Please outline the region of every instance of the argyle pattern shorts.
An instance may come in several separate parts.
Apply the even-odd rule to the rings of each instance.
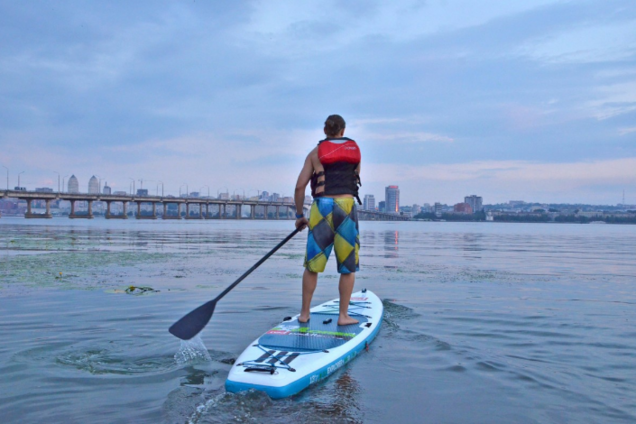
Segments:
[[[359,233],[356,204],[354,198],[334,198],[320,197],[315,199],[311,207],[309,219],[309,231],[304,265],[307,270],[314,272],[323,272],[331,252],[335,247],[337,263],[337,271],[342,274],[352,273],[359,270]]]

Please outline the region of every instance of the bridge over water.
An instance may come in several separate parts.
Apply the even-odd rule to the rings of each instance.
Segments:
[[[1,198],[13,198],[24,200],[27,204],[25,218],[52,218],[50,205],[52,201],[61,200],[70,202],[71,208],[69,219],[94,219],[93,208],[93,202],[102,202],[106,203],[105,219],[128,219],[127,209],[129,205],[136,206],[136,214],[134,214],[137,219],[158,219],[157,204],[162,208],[161,219],[182,219],[181,213],[184,208],[185,219],[242,219],[242,211],[245,206],[250,208],[249,219],[257,219],[256,208],[261,206],[264,210],[263,219],[268,219],[270,207],[274,210],[274,219],[294,219],[295,211],[295,204],[290,202],[241,199],[242,200],[222,199],[215,199],[203,197],[187,197],[119,195],[28,191],[7,190],[2,192]],[[358,216],[360,220],[381,220],[386,221],[405,220],[410,218],[399,215],[358,209]],[[32,206],[32,201],[44,201],[46,205],[46,213],[33,213]],[[76,213],[76,202],[87,202],[87,214]],[[113,203],[122,205],[122,213],[114,214],[110,211]],[[141,208],[143,204],[151,205],[152,213],[143,215]],[[175,214],[171,214],[168,206],[172,204],[177,206]],[[198,214],[191,214],[191,206],[197,206]],[[231,217],[228,213],[228,205],[235,209]],[[218,210],[216,214],[211,213],[210,209],[211,205]],[[304,208],[307,214],[310,205],[305,204]]]

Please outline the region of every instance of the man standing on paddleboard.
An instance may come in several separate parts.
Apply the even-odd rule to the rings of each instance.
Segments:
[[[348,308],[355,281],[355,272],[359,270],[359,231],[355,199],[361,204],[358,194],[361,154],[356,142],[344,136],[346,124],[340,115],[330,115],[325,122],[324,131],[326,137],[308,155],[298,178],[295,190],[296,228],[309,227],[302,283],[302,305],[298,322],[305,323],[310,320],[310,307],[313,294],[317,285],[318,273],[323,272],[332,249],[336,251],[337,269],[340,274],[339,289],[340,296],[338,325],[355,324],[359,322],[348,315]],[[308,220],[305,216],[303,207],[306,187],[311,182],[313,201]]]

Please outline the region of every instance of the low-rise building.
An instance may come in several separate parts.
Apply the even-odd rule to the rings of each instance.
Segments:
[[[463,214],[473,214],[473,210],[470,204],[463,202],[465,203],[459,203],[454,205],[453,210],[454,213]]]

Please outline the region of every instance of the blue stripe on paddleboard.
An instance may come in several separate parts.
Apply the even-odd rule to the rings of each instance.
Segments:
[[[267,393],[272,399],[278,399],[288,397],[298,393],[306,388],[311,384],[315,383],[324,379],[354,359],[365,347],[366,343],[370,343],[376,336],[380,329],[384,313],[383,311],[376,327],[371,334],[364,339],[359,345],[323,367],[306,376],[299,379],[285,386],[275,387],[237,382],[227,379],[225,385],[226,391],[234,393],[251,389],[263,391]]]

